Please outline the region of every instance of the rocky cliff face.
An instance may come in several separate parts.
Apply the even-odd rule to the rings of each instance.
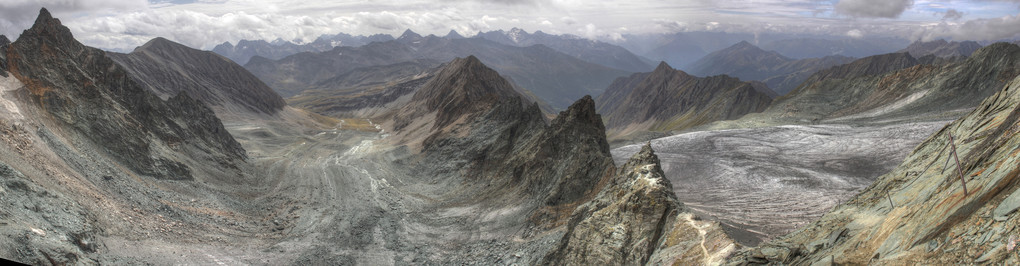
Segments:
[[[1016,241],[1020,228],[1017,210],[1020,205],[1020,133],[1020,76],[977,105],[972,112],[950,124],[918,146],[898,168],[880,178],[852,200],[837,207],[817,221],[791,234],[735,256],[731,264],[756,263],[816,264],[951,264],[992,263],[1015,264],[1020,262],[1016,249]]]
[[[165,99],[184,92],[214,108],[219,112],[229,112],[228,110],[269,114],[274,114],[281,110],[286,104],[282,98],[257,78],[242,67],[227,59],[211,52],[196,50],[163,38],[155,38],[129,54],[108,53],[110,57],[127,71],[134,81]]]
[[[680,130],[719,120],[736,119],[748,113],[762,111],[771,103],[773,94],[764,85],[745,82],[726,76],[718,76],[699,78],[674,69],[663,62],[652,73],[636,75],[619,79],[598,100],[600,107],[599,111],[606,114],[610,136],[622,136],[646,130],[659,131]]]
[[[127,167],[140,174],[166,179],[192,179],[190,167],[174,159],[173,153],[185,154],[201,161],[211,162],[228,169],[243,161],[245,157],[244,150],[226,131],[210,109],[184,93],[179,94],[165,102],[135,83],[128,73],[106,56],[105,52],[85,46],[75,40],[68,29],[43,8],[33,27],[27,30],[6,49],[9,71],[25,85],[32,100],[56,120],[96,143],[102,143],[106,153],[121,160]]]

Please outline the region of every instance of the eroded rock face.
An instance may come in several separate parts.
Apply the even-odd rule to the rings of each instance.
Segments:
[[[898,168],[883,176],[853,199],[800,230],[735,256],[731,264],[780,262],[794,264],[828,263],[843,264],[918,264],[933,265],[985,263],[1017,264],[1020,260],[1020,255],[1006,247],[1020,232],[1020,223],[1015,210],[1020,175],[1020,77],[1014,79],[998,92],[986,99],[972,112],[950,124],[918,146]],[[955,156],[950,145],[951,139],[955,145]]]
[[[106,56],[105,52],[85,46],[75,40],[68,29],[43,9],[32,28],[27,30],[6,49],[8,68],[28,89],[30,97],[56,120],[96,143],[101,143],[108,153],[122,161],[125,166],[138,173],[164,179],[191,179],[191,169],[170,153],[179,152],[200,161],[213,163],[229,170],[245,159],[245,152],[224,128],[209,108],[187,96],[179,95],[165,102],[135,83],[124,70]]]
[[[544,264],[557,265],[630,265],[653,264],[657,265],[677,263],[684,264],[706,264],[717,263],[737,247],[734,242],[725,236],[718,224],[700,221],[687,212],[683,204],[677,201],[669,181],[665,178],[657,157],[648,144],[617,170],[616,174],[595,198],[576,208],[570,218],[566,233],[556,249],[545,257]]]

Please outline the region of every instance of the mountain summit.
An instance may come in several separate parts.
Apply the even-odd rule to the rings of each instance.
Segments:
[[[469,56],[464,58],[457,58],[450,62],[433,78],[425,83],[413,96],[409,104],[401,109],[394,122],[394,130],[423,134],[440,133],[450,129],[455,124],[460,123],[469,118],[492,108],[499,103],[523,97],[514,90],[512,85],[508,82],[495,71],[487,67],[476,56]],[[419,128],[405,130],[406,127]]]
[[[736,78],[723,75],[708,77],[696,77],[675,69],[662,61],[653,72],[634,74],[628,77],[618,78],[598,99],[600,112],[607,115],[608,133],[611,139],[645,131],[661,131],[680,130],[719,120],[735,119],[748,113],[762,111],[770,104],[775,94],[761,83],[743,82]]]
[[[269,87],[242,67],[230,60],[213,52],[197,50],[171,41],[164,38],[156,38],[137,48],[131,54],[107,53],[111,58],[126,69],[137,82],[163,98],[168,98],[185,91],[190,95],[211,106],[219,113],[227,112],[231,110],[270,114],[274,114],[283,109],[286,104],[283,99]]]

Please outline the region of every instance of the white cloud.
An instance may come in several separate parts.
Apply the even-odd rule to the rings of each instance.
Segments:
[[[918,27],[910,34],[912,39],[917,40],[928,41],[945,38],[956,40],[964,40],[987,41],[1010,40],[1020,38],[1020,15],[1010,15],[995,18],[973,19],[962,22],[946,21],[942,21]]]
[[[12,39],[16,38],[21,31],[31,26],[35,19],[41,8],[46,7],[51,14],[57,18],[68,17],[74,14],[86,12],[115,12],[141,9],[146,8],[148,3],[144,0],[2,0],[0,3],[0,34],[8,35]]]
[[[846,35],[849,37],[856,39],[859,39],[864,37],[864,33],[861,30],[857,29],[852,29],[854,30],[847,31]]]

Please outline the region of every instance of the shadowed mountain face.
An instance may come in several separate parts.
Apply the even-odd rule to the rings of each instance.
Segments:
[[[933,55],[937,57],[965,57],[969,56],[977,50],[981,48],[981,45],[973,41],[955,42],[957,41],[949,42],[943,39],[926,42],[919,41],[912,43],[907,47],[897,52],[902,53],[907,53],[916,58],[920,58],[929,55]]]
[[[125,69],[135,81],[165,99],[183,92],[211,106],[218,112],[226,112],[235,111],[274,114],[281,110],[286,104],[282,98],[257,78],[242,67],[227,59],[211,52],[196,50],[162,38],[155,38],[129,54],[108,53],[110,57]]]
[[[618,79],[598,99],[600,111],[607,115],[608,135],[619,137],[647,130],[656,131],[682,130],[720,120],[736,119],[748,113],[763,111],[771,102],[775,94],[763,85],[746,82],[727,76],[695,77],[674,69],[663,62],[652,73],[641,73]]]
[[[413,41],[395,41],[371,44],[360,47],[339,47],[327,52],[317,53],[300,53],[275,61],[257,57],[244,66],[284,96],[292,96],[316,86],[319,82],[345,74],[358,68],[394,64],[422,59],[444,62],[459,57],[474,55],[501,73],[513,79],[516,84],[534,94],[556,108],[564,108],[577,98],[586,94],[599,94],[615,77],[624,76],[627,72],[589,63],[540,45],[528,47],[517,47],[499,44],[479,38],[449,40],[429,35]]]
[[[745,41],[743,41],[728,48],[714,52],[693,63],[689,69],[692,74],[699,76],[708,76],[724,74],[747,80],[762,81],[779,94],[783,95],[794,89],[816,71],[850,62],[853,58],[842,56],[827,56],[820,58],[812,58],[796,60],[784,56],[776,52],[763,50]]]
[[[44,9],[31,29],[27,30],[7,48],[9,70],[28,87],[29,97],[56,120],[96,143],[103,143],[107,153],[122,160],[124,165],[139,173],[166,179],[192,179],[190,168],[162,151],[166,149],[184,152],[193,158],[205,158],[212,162],[218,162],[222,167],[233,168],[245,158],[244,150],[226,131],[208,107],[184,93],[178,94],[165,102],[155,95],[137,84],[126,72],[100,50],[84,46],[72,37],[70,31]],[[195,152],[200,150],[211,150],[216,152]]]

